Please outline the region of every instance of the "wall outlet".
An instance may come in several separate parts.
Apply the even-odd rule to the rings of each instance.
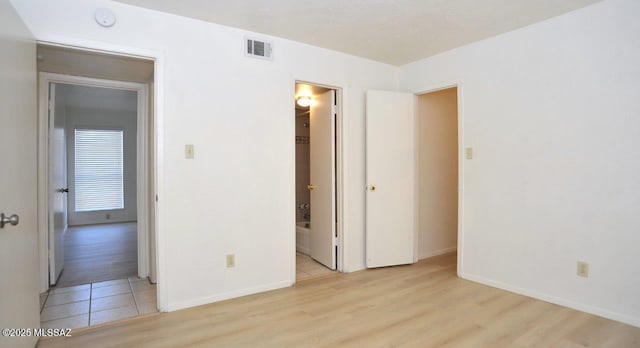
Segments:
[[[226,257],[226,264],[227,268],[230,268],[235,267],[235,255],[233,254],[228,254]]]
[[[577,264],[577,274],[578,276],[587,278],[589,274],[589,264],[586,262],[578,261]]]
[[[186,144],[185,147],[185,159],[193,159],[194,157],[194,145],[192,144]]]
[[[111,217],[111,214],[110,213],[106,213],[106,218],[108,221]]]

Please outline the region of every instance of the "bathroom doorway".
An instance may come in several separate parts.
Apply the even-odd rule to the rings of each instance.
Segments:
[[[339,158],[340,98],[340,89],[331,87],[296,81],[294,103],[295,111],[296,189],[296,282],[328,275],[340,269],[339,245],[341,209],[340,202]]]

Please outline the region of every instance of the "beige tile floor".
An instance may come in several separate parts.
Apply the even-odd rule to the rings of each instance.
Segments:
[[[321,264],[314,260],[308,255],[297,252],[296,255],[296,281],[304,280],[326,275],[333,273],[333,271]]]
[[[156,312],[156,285],[151,283],[146,279],[141,279],[134,276],[127,279],[120,279],[60,288],[54,288],[40,296],[41,314],[41,327],[46,328],[70,328],[74,329],[101,324],[107,322],[124,319],[144,314]]]

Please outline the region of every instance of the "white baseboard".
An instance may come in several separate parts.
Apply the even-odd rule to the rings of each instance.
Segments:
[[[301,245],[296,245],[296,251],[302,253],[306,255],[310,255],[310,249],[307,248]]]
[[[344,270],[344,273],[349,273],[358,271],[366,269],[366,265],[364,264],[357,264],[359,265],[352,266],[347,269]]]
[[[243,289],[209,296],[183,301],[173,302],[168,304],[168,310],[169,312],[178,310],[221,301],[225,300],[254,294],[282,288],[289,287],[294,283],[289,280],[279,282],[246,289]]]
[[[433,251],[419,251],[419,260],[432,257],[452,252],[457,250],[457,246],[454,246],[449,248]]]
[[[627,315],[584,304],[538,292],[522,288],[483,277],[462,272],[459,275],[461,278],[479,283],[504,290],[558,305],[566,307],[620,322],[637,327],[640,327],[640,318],[634,317]]]

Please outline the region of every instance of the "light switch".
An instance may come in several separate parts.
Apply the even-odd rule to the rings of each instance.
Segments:
[[[471,147],[467,147],[465,150],[465,155],[466,159],[473,159],[473,148]]]
[[[230,254],[226,255],[226,260],[227,268],[231,268],[235,267],[235,255],[233,254]]]
[[[589,276],[589,265],[587,262],[579,261],[578,260],[577,267],[577,275],[581,277],[585,277],[585,278]]]
[[[192,144],[188,144],[186,145],[185,146],[185,158],[188,159],[194,159],[194,145]]]

